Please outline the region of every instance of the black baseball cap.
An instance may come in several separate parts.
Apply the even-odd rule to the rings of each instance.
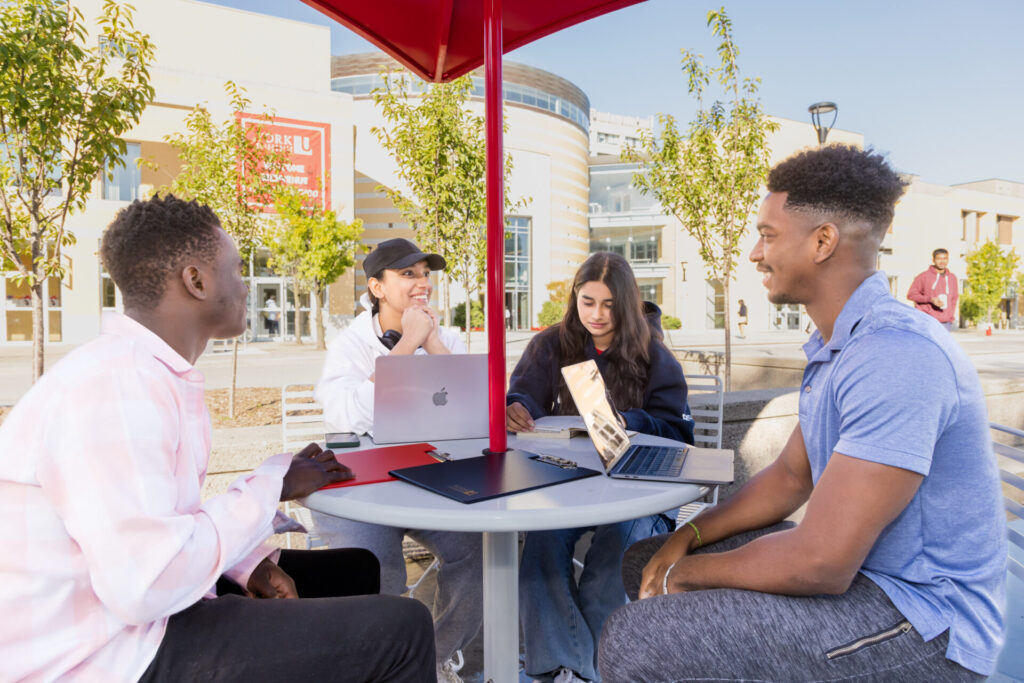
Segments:
[[[404,268],[425,260],[432,271],[440,271],[446,269],[446,261],[442,256],[435,254],[428,254],[421,251],[415,244],[408,240],[400,238],[394,238],[380,243],[363,261],[363,269],[367,278],[374,277],[379,278],[383,270]]]

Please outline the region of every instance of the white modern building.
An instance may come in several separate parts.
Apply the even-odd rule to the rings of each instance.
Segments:
[[[45,302],[46,338],[51,342],[82,343],[98,334],[101,311],[120,308],[120,297],[96,256],[103,231],[120,207],[170,182],[180,165],[165,137],[184,130],[185,116],[198,104],[208,109],[216,121],[234,117],[224,86],[230,80],[245,89],[254,113],[271,112],[270,132],[289,153],[289,181],[322,195],[344,219],[362,218],[367,246],[395,236],[414,237],[380,187],[401,188],[395,164],[370,131],[383,122],[370,93],[381,84],[380,69],[395,63],[381,53],[331,57],[328,28],[190,0],[136,0],[135,26],[150,34],[158,52],[151,72],[157,95],[137,127],[127,135],[127,167],[115,171],[113,179],[97,178],[86,210],[67,221],[78,242],[66,251],[68,275],[63,282],[50,279]],[[654,118],[592,111],[586,93],[559,75],[519,64],[505,63],[504,101],[508,127],[504,145],[515,163],[509,194],[527,201],[507,222],[505,300],[513,328],[534,328],[550,282],[567,281],[592,251],[613,250],[630,260],[644,296],[678,318],[686,329],[713,329],[721,324],[725,305],[720,284],[708,279],[693,239],[652,199],[633,187],[637,165],[620,162],[621,149],[656,127]],[[915,275],[929,265],[934,247],[949,249],[951,270],[964,277],[964,255],[989,238],[1024,255],[1024,183],[993,179],[942,187],[912,177],[879,256],[879,267],[888,273],[894,294],[902,299]],[[257,252],[250,263],[250,329],[254,339],[285,339],[295,334],[296,310],[308,314],[300,334],[308,335],[310,316],[323,315],[339,326],[353,315],[365,283],[359,267],[331,285],[323,311],[310,310],[308,297],[294,298],[287,279],[269,269],[266,252]],[[740,262],[731,291],[734,310],[740,298],[747,302],[751,330],[802,329],[807,322],[799,308],[770,305],[752,266]],[[6,273],[0,280],[0,344],[31,344],[31,314],[27,289]],[[770,139],[773,163],[818,142],[810,123],[775,118],[780,127]],[[871,143],[860,133],[833,129],[828,140],[861,146]],[[1010,292],[1003,309],[1014,323],[1024,322],[1021,298]],[[474,73],[473,111],[482,113],[483,80]],[[98,14],[102,0],[75,0],[88,19]],[[754,216],[741,246],[745,255],[755,242]],[[279,325],[270,325],[271,314],[280,311]]]
[[[127,143],[126,168],[116,168],[113,179],[97,178],[85,211],[71,216],[66,224],[78,243],[65,251],[69,273],[62,284],[50,279],[45,304],[46,339],[51,342],[81,343],[98,335],[101,310],[120,308],[120,295],[102,269],[97,254],[102,233],[119,209],[169,183],[180,167],[175,150],[164,139],[169,133],[184,132],[184,117],[198,104],[208,109],[216,122],[235,116],[224,88],[228,80],[245,89],[254,113],[272,112],[275,121],[267,128],[290,153],[292,184],[306,183],[324,193],[343,217],[352,218],[353,156],[352,97],[330,89],[330,36],[327,28],[189,0],[135,0],[135,26],[149,35],[156,48],[155,64],[149,69],[156,94],[138,125],[124,137]],[[250,326],[255,338],[271,338],[265,304],[271,299],[285,308],[276,338],[294,333],[295,302],[285,279],[267,269],[266,252],[255,256],[250,270]],[[31,314],[27,288],[9,278],[0,278],[0,292],[5,307],[0,320],[0,344],[31,344]],[[101,0],[75,0],[91,27],[102,6]],[[309,313],[308,296],[297,303]],[[139,158],[156,165],[137,166]]]
[[[695,240],[684,232],[677,218],[666,215],[654,198],[638,191],[632,182],[639,164],[621,162],[619,154],[628,141],[628,129],[605,126],[605,135],[591,130],[590,204],[591,251],[615,251],[630,260],[645,299],[658,303],[664,312],[680,318],[684,329],[712,329],[723,326],[725,302],[721,285],[707,276]],[[930,265],[932,249],[943,247],[950,252],[950,270],[963,279],[966,269],[964,255],[990,238],[1004,247],[1024,254],[1024,232],[1019,219],[1024,213],[1024,183],[990,180],[946,187],[927,183],[908,175],[909,189],[898,204],[894,221],[879,254],[879,268],[888,274],[893,294],[903,300],[915,276]],[[746,258],[756,241],[756,215],[751,216],[748,232],[740,245],[742,255],[730,293],[734,312],[741,298],[747,303],[750,330],[805,330],[809,320],[799,306],[768,303],[758,275]],[[817,145],[817,135],[811,124],[770,116],[779,128],[769,138],[772,165],[801,150]],[[1017,297],[1012,286],[1002,307],[1010,321],[1024,323],[1024,297]],[[864,146],[868,141],[859,133],[833,128],[827,142]],[[593,112],[590,120],[617,124],[629,118]],[[634,140],[644,131],[651,131],[650,119],[635,118]]]

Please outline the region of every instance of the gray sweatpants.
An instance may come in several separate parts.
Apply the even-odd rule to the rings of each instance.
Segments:
[[[400,595],[406,591],[407,572],[402,550],[403,536],[407,535],[428,549],[438,560],[437,589],[431,610],[434,621],[437,662],[442,662],[470,643],[479,631],[482,621],[482,537],[479,533],[409,530],[348,520],[312,511],[315,530],[333,548],[366,548],[376,555],[380,563],[380,585],[382,594]]]
[[[796,597],[732,589],[713,589],[657,596],[633,602],[616,611],[605,624],[599,647],[600,674],[605,682],[726,681],[928,681],[932,683],[985,680],[980,676],[945,658],[948,637],[946,632],[926,643],[880,589],[860,573],[845,594]],[[668,537],[667,533],[631,545],[623,561],[623,581],[631,600],[636,600],[643,568]],[[708,546],[696,552],[720,552],[740,546],[758,536],[792,526],[783,524],[739,535]]]

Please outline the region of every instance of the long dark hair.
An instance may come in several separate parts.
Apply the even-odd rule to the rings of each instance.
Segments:
[[[649,348],[652,332],[644,314],[644,307],[634,275],[627,261],[620,255],[610,252],[599,252],[590,256],[581,266],[575,276],[565,315],[557,327],[560,367],[586,360],[586,345],[591,336],[580,320],[577,303],[580,288],[588,282],[599,281],[609,288],[613,297],[612,312],[614,333],[611,345],[602,353],[608,362],[608,371],[603,378],[616,409],[623,411],[641,408],[650,366]],[[578,412],[560,372],[558,372],[559,400],[558,413],[563,414],[574,414]]]

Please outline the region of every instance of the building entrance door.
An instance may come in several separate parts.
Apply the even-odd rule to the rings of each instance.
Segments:
[[[529,300],[529,292],[520,290],[518,291],[505,291],[505,310],[504,317],[506,329],[513,330],[530,330]]]
[[[254,278],[254,300],[250,304],[250,310],[255,313],[251,318],[250,326],[256,341],[279,341],[283,339],[282,318],[282,292],[282,278]]]
[[[304,339],[312,338],[310,332],[312,323],[311,316],[313,312],[310,305],[311,297],[308,292],[301,293],[296,304],[294,288],[289,283],[285,283],[286,289],[286,301],[285,328],[283,332],[286,338],[295,338],[297,332],[296,326],[299,318],[301,317],[301,328],[297,333]],[[301,316],[296,314],[301,313]]]

